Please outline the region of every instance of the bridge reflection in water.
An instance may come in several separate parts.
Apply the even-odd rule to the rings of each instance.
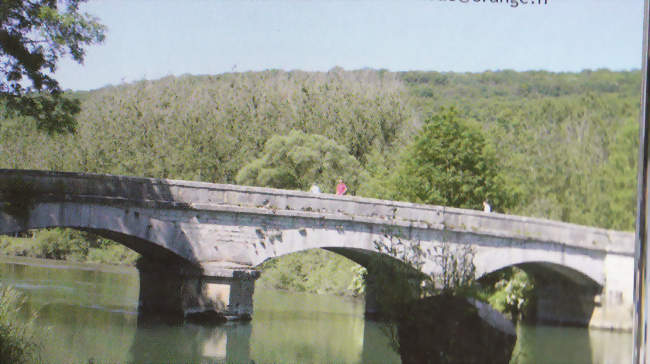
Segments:
[[[134,334],[132,345],[128,351],[129,355],[125,360],[139,363],[166,362],[199,362],[212,361],[234,363],[250,363],[250,348],[252,325],[244,323],[239,324],[208,327],[191,324],[186,324],[181,326],[155,325],[144,325],[133,328]]]
[[[326,301],[339,301],[339,306],[354,310],[354,304],[339,297],[327,297],[315,295],[303,295],[297,298],[285,292],[261,291],[265,299],[269,299],[268,303],[258,304],[261,308],[250,323],[234,323],[213,327],[191,324],[177,325],[137,323],[135,314],[62,304],[45,306],[41,312],[42,320],[53,330],[46,348],[46,359],[56,362],[74,361],[85,362],[92,357],[98,362],[207,362],[230,363],[270,362],[400,363],[398,355],[389,347],[387,338],[376,322],[365,321],[360,310],[354,314],[310,311],[308,306],[291,313],[287,308],[305,305],[321,306]],[[534,363],[621,363],[631,361],[631,333],[626,333],[570,327],[518,326],[518,342],[514,354],[519,364]],[[278,302],[291,304],[283,307],[267,307]]]
[[[136,313],[138,289],[138,275],[133,268],[98,267],[81,264],[21,258],[0,258],[0,283],[13,285],[28,294],[30,311],[39,311],[38,327],[48,329],[45,335],[43,358],[44,362],[87,362],[92,358],[96,362],[211,362],[298,362],[398,363],[400,358],[388,347],[388,342],[377,323],[363,319],[363,301],[330,296],[292,293],[260,289],[255,294],[256,311],[251,322],[209,327],[190,324],[174,325],[140,322]],[[630,362],[632,334],[572,327],[519,326],[519,364],[564,362],[579,363],[609,363]]]

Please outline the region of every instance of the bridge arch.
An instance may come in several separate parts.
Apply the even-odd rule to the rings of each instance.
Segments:
[[[602,264],[603,257],[595,258],[589,265],[583,262],[584,257],[579,258],[580,262],[572,262],[572,259],[565,257],[556,257],[551,254],[542,257],[538,256],[518,257],[502,257],[507,254],[500,253],[501,257],[497,259],[490,254],[478,256],[475,261],[477,267],[477,279],[497,271],[510,267],[518,267],[527,272],[535,273],[546,272],[554,272],[564,277],[577,284],[603,287],[605,284],[605,273]]]
[[[550,263],[545,261],[528,261],[509,265],[503,267],[498,270],[486,273],[476,279],[479,280],[484,277],[510,267],[515,267],[520,269],[532,276],[536,278],[549,277],[547,280],[552,279],[560,279],[566,281],[566,283],[573,284],[585,287],[590,287],[590,289],[599,290],[603,289],[603,284],[597,281],[592,277],[579,270],[567,266],[554,263]]]
[[[137,209],[133,209],[101,205],[50,202],[48,203],[38,203],[33,206],[27,219],[20,221],[16,219],[5,219],[0,226],[0,235],[8,235],[29,230],[53,228],[70,228],[90,232],[117,242],[137,252],[143,256],[155,259],[174,260],[184,263],[196,263],[196,258],[190,245],[174,223],[158,219]]]
[[[479,278],[479,282],[489,279],[493,274],[511,267],[516,267],[522,270],[532,279],[533,287],[528,309],[525,313],[525,319],[537,322],[576,326],[588,326],[594,317],[601,313],[600,307],[603,299],[604,285],[579,270],[561,264],[530,260],[503,267],[499,270],[487,273]]]

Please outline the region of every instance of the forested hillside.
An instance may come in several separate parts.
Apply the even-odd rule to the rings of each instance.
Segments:
[[[435,111],[437,107],[454,105],[464,117],[480,124],[493,144],[510,189],[517,194],[516,204],[509,212],[522,215],[543,217],[588,225],[625,230],[634,230],[638,133],[638,121],[641,77],[639,72],[613,72],[602,70],[557,74],[542,72],[489,72],[478,74],[446,74],[423,72],[406,73],[401,76],[410,91],[410,103],[416,114],[421,115]]]
[[[14,168],[24,167],[109,173],[232,183],[242,165],[254,159],[271,136],[288,134],[291,129],[322,135],[337,141],[362,163],[373,146],[387,151],[392,148],[410,118],[404,86],[395,75],[381,75],[372,71],[350,73],[335,71],[326,74],[316,73],[270,71],[261,73],[230,74],[201,77],[189,76],[165,78],[157,81],[146,81],[118,87],[110,87],[78,95],[83,101],[76,135],[52,138],[34,133],[31,127],[15,127],[24,121],[2,122],[2,166]]]
[[[323,145],[337,144],[360,164],[362,171],[337,170],[338,175],[359,175],[355,193],[380,198],[404,198],[404,194],[395,194],[393,183],[405,156],[404,151],[418,133],[424,121],[443,107],[453,107],[464,123],[480,129],[496,157],[501,180],[515,202],[493,208],[505,212],[560,220],[615,229],[632,230],[634,222],[640,72],[585,71],[581,73],[514,72],[510,71],[467,74],[424,72],[394,73],[374,70],[346,71],[337,68],[325,73],[270,71],[201,76],[168,77],[157,81],[145,81],[74,94],[82,101],[77,134],[50,136],[38,131],[30,121],[23,119],[2,120],[0,124],[0,167],[64,170],[235,183],[238,172],[246,165],[263,156],[266,141],[275,136],[286,136],[293,130],[309,135],[324,135]],[[343,168],[329,163],[309,171],[326,175],[324,168]],[[322,180],[324,190],[331,191],[335,182]],[[291,166],[291,173],[301,173],[300,166]]]
[[[73,94],[82,102],[77,131],[74,135],[47,135],[26,119],[0,120],[0,168],[50,169],[247,184],[306,190],[316,182],[324,192],[333,192],[336,179],[344,177],[352,194],[479,209],[486,198],[496,211],[624,230],[634,230],[640,86],[640,72],[587,71],[580,73],[514,72],[510,71],[467,74],[426,72],[346,71],[335,69],[325,73],[270,71],[201,76],[170,77]],[[345,258],[323,251],[310,251],[265,263],[259,285],[290,290],[353,295],[363,293],[363,269]],[[135,255],[120,245],[91,236],[74,240],[80,233],[61,230],[35,232],[32,238],[0,240],[0,250],[6,254],[106,262],[135,261]],[[486,288],[488,300],[501,311],[508,310],[502,285]],[[524,272],[509,270],[500,274],[495,281],[529,282]]]

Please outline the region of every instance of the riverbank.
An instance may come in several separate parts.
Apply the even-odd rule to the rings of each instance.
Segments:
[[[16,237],[0,236],[0,255],[73,261],[83,263],[93,263],[117,265],[135,266],[135,262],[139,258],[139,254],[115,242],[101,238],[95,235],[71,229],[53,229],[35,231]]]

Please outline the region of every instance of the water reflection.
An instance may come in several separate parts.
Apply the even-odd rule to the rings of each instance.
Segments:
[[[45,329],[43,360],[52,363],[87,362],[91,359],[96,362],[202,362],[207,363],[292,362],[387,363],[400,363],[399,356],[388,346],[388,339],[381,331],[377,322],[363,320],[363,301],[329,296],[291,293],[257,289],[254,298],[256,310],[252,322],[209,327],[191,324],[172,325],[144,321],[137,316],[138,279],[136,271],[129,268],[116,271],[81,269],[67,266],[44,267],[42,263],[20,260],[20,264],[0,263],[0,281],[15,285],[29,296],[30,310],[39,312],[38,326]],[[518,326],[518,339],[514,363],[630,363],[632,354],[632,334],[566,327]]]
[[[609,364],[628,363],[632,361],[632,334],[600,330],[588,330],[583,328],[567,327],[530,326],[521,325],[517,328],[518,338],[512,363],[520,363],[524,364],[533,363],[539,364],[550,363],[592,364],[590,363]]]
[[[253,358],[263,358],[267,361],[274,362],[332,362],[351,363],[360,362],[360,356],[363,345],[363,320],[342,314],[324,313],[318,313],[308,314],[303,312],[296,315],[266,311],[255,314],[253,321]]]
[[[41,334],[43,342],[43,358],[45,362],[59,363],[74,362],[87,362],[91,359],[103,362],[124,362],[128,360],[126,356],[134,340],[137,315],[135,313],[118,310],[107,310],[103,307],[84,307],[76,304],[55,303],[45,305],[40,308],[37,322],[43,330]]]
[[[400,362],[394,354],[392,359],[385,341],[378,341],[378,346],[365,343],[366,330],[377,330],[373,324],[368,326],[363,317],[363,301],[331,296],[303,294],[296,294],[266,290],[257,290],[255,296],[256,311],[252,323],[253,327],[252,340],[252,356],[256,361],[273,362],[321,362],[362,363],[373,362],[364,359],[364,351],[379,353],[382,363]]]
[[[170,326],[162,324],[155,324],[148,327],[138,327],[133,343],[129,351],[130,356],[129,361],[140,363],[161,362],[215,362],[248,363],[250,359],[250,347],[251,325],[245,323],[231,324],[215,327],[203,327],[198,325],[188,324],[177,326]]]
[[[361,363],[401,363],[401,360],[397,352],[390,348],[390,345],[388,337],[382,330],[381,323],[374,321],[366,321],[365,326],[363,340],[363,345]],[[378,351],[377,348],[383,349]]]
[[[592,357],[596,359],[598,363],[603,364],[632,363],[633,355],[632,334],[631,332],[623,333],[610,331],[596,330],[591,330],[589,333],[590,341],[591,345]]]

